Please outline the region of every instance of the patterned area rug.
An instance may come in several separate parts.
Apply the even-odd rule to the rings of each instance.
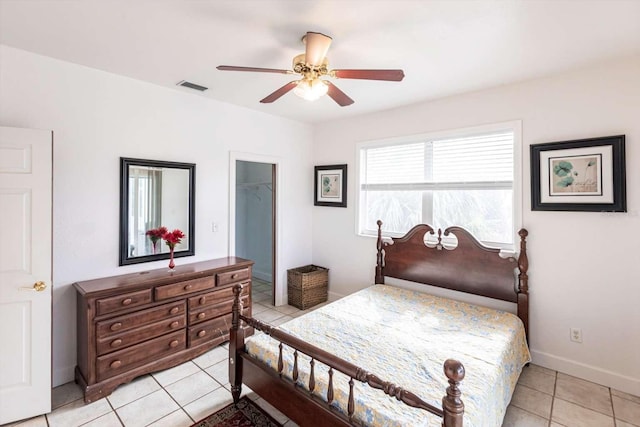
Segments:
[[[231,404],[202,420],[194,424],[192,427],[283,427],[280,424],[258,406],[250,399],[246,397],[242,397],[239,401],[237,405]]]

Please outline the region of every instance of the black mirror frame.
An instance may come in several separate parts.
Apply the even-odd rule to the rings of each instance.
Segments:
[[[174,258],[190,256],[195,256],[195,164],[130,158],[120,157],[120,223],[119,266],[155,261],[165,259],[169,259],[170,253],[164,253],[132,257],[128,257],[128,218],[129,202],[128,198],[129,190],[129,166],[133,165],[138,166],[163,167],[170,168],[187,169],[189,172],[189,225],[186,233],[189,238],[189,247],[185,250],[174,252]]]

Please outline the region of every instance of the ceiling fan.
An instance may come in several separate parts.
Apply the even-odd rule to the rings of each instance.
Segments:
[[[260,103],[272,103],[293,89],[294,93],[308,100],[314,100],[326,94],[341,106],[347,106],[355,103],[352,99],[328,80],[320,79],[323,77],[391,81],[400,81],[405,77],[402,69],[392,70],[329,69],[326,55],[332,41],[332,37],[316,32],[307,32],[302,40],[306,45],[305,53],[295,56],[293,60],[293,70],[248,67],[221,65],[217,67],[218,70],[227,71],[240,71],[291,74],[297,74],[301,76],[300,80],[291,81],[261,100]]]

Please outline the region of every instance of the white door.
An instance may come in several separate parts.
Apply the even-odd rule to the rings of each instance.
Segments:
[[[51,387],[52,231],[52,131],[0,127],[0,424],[51,412]]]

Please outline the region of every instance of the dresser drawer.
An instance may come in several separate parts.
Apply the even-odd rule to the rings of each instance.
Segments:
[[[216,278],[217,286],[221,286],[240,281],[246,280],[250,279],[249,268],[243,268],[245,269],[240,269],[227,272],[221,273],[216,274]]]
[[[213,275],[201,278],[179,282],[169,285],[159,286],[155,288],[155,299],[160,300],[172,298],[216,287]]]
[[[188,337],[189,347],[193,347],[201,343],[221,338],[225,341],[228,339],[229,331],[231,327],[231,321],[232,317],[230,314],[218,317],[212,320],[198,324],[198,326],[190,327],[188,331]]]
[[[112,335],[108,337],[97,339],[97,354],[100,355],[106,354],[162,335],[166,333],[181,329],[186,326],[186,317],[183,313],[182,315],[161,320],[151,324],[137,328],[118,334]]]
[[[208,305],[214,304],[223,301],[233,301],[234,296],[233,291],[233,287],[229,287],[221,289],[212,292],[189,298],[188,301],[188,305],[190,309],[201,307]],[[250,291],[250,287],[248,282],[244,284],[241,295],[244,296],[248,295]]]
[[[186,348],[186,330],[185,329],[150,340],[110,354],[98,357],[96,363],[97,373],[97,377],[99,381],[103,380],[147,363],[153,362],[167,355],[178,352]]]
[[[192,325],[213,319],[217,317],[231,313],[233,303],[232,299],[227,301],[222,301],[216,304],[205,306],[201,308],[189,309],[189,325]],[[247,296],[241,299],[243,307],[247,307],[250,298]]]
[[[147,304],[152,301],[151,289],[146,289],[138,291],[107,298],[99,299],[96,302],[96,308],[98,316],[114,312],[125,309],[139,306]]]
[[[97,322],[96,327],[96,335],[98,339],[115,334],[119,334],[125,331],[171,317],[179,315],[184,315],[186,311],[186,301],[178,301],[178,302],[166,304],[156,307],[102,321]]]

